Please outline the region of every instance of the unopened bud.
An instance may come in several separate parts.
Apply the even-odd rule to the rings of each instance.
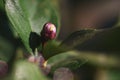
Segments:
[[[51,66],[47,65],[47,61],[45,61],[45,60],[41,53],[40,52],[38,56],[30,56],[28,59],[28,61],[37,65],[38,65],[42,72],[46,75],[50,72],[50,67]]]
[[[5,61],[1,61],[0,59],[0,77],[4,77],[7,73],[8,71],[8,66],[6,62]]]

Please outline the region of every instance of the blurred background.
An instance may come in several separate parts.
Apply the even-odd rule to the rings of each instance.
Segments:
[[[71,33],[76,32],[74,31],[79,31],[81,29],[88,28],[101,29],[105,29],[113,27],[116,27],[120,18],[120,0],[59,0],[60,4],[61,18],[61,27],[59,36],[59,40],[63,40],[64,39]],[[103,67],[92,65],[88,63],[83,65],[80,68],[75,71],[75,74],[78,76],[74,77],[77,79],[75,80],[120,80],[120,68],[116,68],[116,67],[109,68],[109,65],[106,69],[106,67]],[[103,58],[107,55],[102,54],[102,57],[99,59],[104,62],[105,62],[105,58]],[[107,57],[109,54],[108,52]],[[120,35],[119,33],[118,35]],[[118,57],[120,57],[119,55]]]
[[[120,10],[120,0],[59,0],[60,4],[61,18],[62,16],[61,23],[61,28],[60,32],[59,39],[62,39],[69,35],[68,34],[73,32],[76,31],[77,31],[84,28],[98,28],[96,29],[109,28],[115,26],[118,21],[118,18]]]
[[[120,21],[119,19],[120,15],[120,0],[59,0],[60,11],[61,19],[61,24],[60,33],[58,37],[59,40],[63,40],[71,33],[76,32],[74,31],[78,31],[81,29],[88,28],[101,29],[105,29],[117,26],[118,21]],[[98,66],[93,65],[88,62],[81,66],[80,67],[79,69],[73,71],[73,72],[75,75],[75,80],[120,80],[120,67],[113,67],[109,68],[109,64],[108,67]],[[12,32],[9,26],[11,25],[8,20],[7,16],[3,8],[1,6],[0,8],[0,45],[0,49],[2,49],[1,46],[4,46],[1,43],[3,43],[4,39],[3,38],[9,42],[9,43],[14,44],[14,46],[13,50],[14,49],[18,48],[17,47],[22,45],[22,44],[18,38],[13,37],[16,36],[16,32],[15,34],[13,30]],[[101,60],[103,62],[107,60],[106,59],[103,53],[100,58],[100,62]],[[6,48],[8,48],[13,47],[13,46],[10,46]],[[13,53],[14,50],[10,52]],[[3,52],[6,50],[5,48]],[[118,35],[120,35],[119,33]],[[6,46],[8,46],[7,44]],[[108,53],[107,55],[109,55]],[[118,57],[120,57],[119,55]]]

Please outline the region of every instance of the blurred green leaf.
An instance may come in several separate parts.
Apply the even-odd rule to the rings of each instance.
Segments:
[[[77,45],[84,42],[85,41],[93,37],[97,31],[96,29],[82,29],[84,30],[77,31],[71,34],[70,33],[70,37],[69,35],[65,40],[62,41],[61,45],[67,45],[67,47],[72,48],[73,48]]]
[[[15,80],[23,80],[23,79],[30,80],[47,80],[44,75],[40,72],[40,69],[36,66],[34,65],[36,64],[32,64],[28,62],[23,61],[21,62],[16,63],[15,70],[15,77],[14,75]],[[27,66],[26,67],[26,65],[27,65]],[[22,70],[22,71],[21,72],[21,70]],[[17,75],[16,76],[16,74],[17,74]],[[16,79],[16,78],[17,78],[18,79]],[[20,79],[20,78],[21,78],[22,79]]]
[[[4,8],[4,4],[3,0],[0,0],[0,9],[3,10]]]
[[[0,60],[2,60],[8,62],[14,53],[14,49],[13,45],[9,43],[9,41],[1,37],[0,38]]]
[[[14,66],[13,69],[12,75],[11,78],[12,76],[11,80],[48,80],[41,72],[37,65],[30,63],[26,61],[20,60],[22,61],[16,61]],[[9,80],[9,79],[8,78],[8,80]]]
[[[115,26],[113,27],[120,27],[120,13],[118,13],[118,20]]]
[[[93,51],[106,52],[110,54],[110,53],[114,53],[114,55],[119,55],[120,49],[120,36],[119,38],[120,31],[120,27],[115,27],[113,28],[107,29],[99,31],[91,38],[87,40],[82,43],[79,44],[75,46],[75,50],[76,49],[83,51]]]
[[[70,68],[68,69],[74,70],[78,68],[87,61],[86,60],[86,59],[79,58],[75,56],[71,55],[71,53],[75,54],[77,53],[73,52],[68,51],[70,52],[65,52],[54,56],[50,58],[47,60],[49,65],[51,66],[51,73],[52,73],[57,69],[63,67]]]
[[[51,65],[51,70],[52,74],[57,68],[64,67],[66,67],[72,69],[76,69],[80,67],[80,66],[85,64],[85,63],[93,65],[98,67],[109,68],[120,68],[119,62],[119,58],[118,58],[114,56],[103,55],[103,53],[95,52],[85,52],[73,51],[69,51],[67,52],[66,52],[56,55],[52,57],[47,60],[49,65]]]
[[[7,14],[14,28],[17,32],[19,36],[20,36],[22,40],[29,52],[31,52],[31,50],[29,46],[29,36],[31,31],[35,32],[39,34],[43,26],[46,22],[50,22],[54,23],[57,27],[59,26],[58,23],[59,25],[58,15],[54,7],[56,6],[52,5],[53,3],[52,1],[46,0],[6,0],[6,5],[5,3]]]
[[[115,69],[117,70],[113,69],[115,70],[110,70],[107,72],[108,78],[108,80],[120,80],[120,70],[118,69],[119,70]]]
[[[115,28],[106,29],[90,30],[85,30],[79,31],[74,33],[70,36],[64,41],[62,42],[68,46],[70,46],[70,48],[72,48],[82,51],[93,51],[104,52],[108,52],[109,54],[112,53],[119,54],[120,50],[120,36],[119,38],[120,31],[120,27],[113,27]]]

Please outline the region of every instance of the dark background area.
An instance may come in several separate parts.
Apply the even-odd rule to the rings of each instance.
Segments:
[[[60,7],[62,19],[61,20],[61,28],[60,32],[59,39],[62,39],[69,35],[69,33],[71,33],[75,31],[77,31],[81,29],[88,28],[94,28],[98,29],[109,28],[115,26],[115,25],[118,21],[118,18],[120,10],[120,0],[60,0]]]

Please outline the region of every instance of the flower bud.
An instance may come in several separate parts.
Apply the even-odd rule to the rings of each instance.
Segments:
[[[42,39],[43,37],[45,40],[54,39],[56,36],[56,28],[54,24],[50,23],[46,23],[44,26],[42,31],[41,32]]]
[[[0,77],[3,77],[7,74],[8,70],[8,66],[6,62],[4,61],[0,61]]]
[[[29,62],[34,63],[40,66],[40,67],[44,67],[44,65],[43,65],[45,61],[44,57],[40,54],[37,56],[30,56],[28,59]]]
[[[74,80],[74,76],[70,69],[69,68],[61,67],[62,68],[58,68],[54,73],[53,80]]]
[[[41,53],[40,52],[38,56],[30,56],[28,59],[28,61],[37,65],[38,65],[42,72],[46,75],[50,72],[50,67],[51,66],[47,65],[47,63]]]

